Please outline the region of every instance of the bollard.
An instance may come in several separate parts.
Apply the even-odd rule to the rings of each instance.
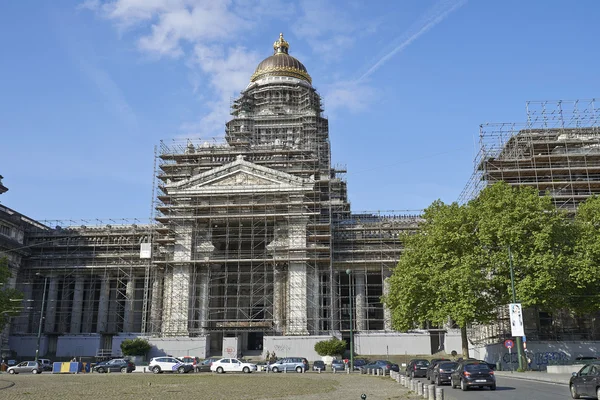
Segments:
[[[321,368],[318,368],[318,372],[320,375],[321,371]]]
[[[400,376],[400,382],[404,387],[405,383],[405,376]]]
[[[146,367],[143,367],[143,373],[146,373]]]
[[[421,395],[422,393],[422,384],[419,380],[417,383],[417,386],[416,391],[417,395]]]
[[[435,400],[444,400],[444,392],[443,388],[437,387],[435,390]]]
[[[435,400],[435,385],[431,384],[428,389],[429,393],[429,399],[431,400]]]
[[[287,373],[287,368],[284,367],[284,371],[282,372]]]
[[[332,371],[335,375],[336,372],[336,369],[332,366]]]
[[[350,374],[350,368],[347,368],[346,370],[347,374]]]
[[[428,399],[429,389],[430,384],[424,384],[423,389],[422,397],[426,399]]]

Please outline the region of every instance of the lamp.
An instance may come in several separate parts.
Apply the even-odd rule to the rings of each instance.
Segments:
[[[350,326],[350,372],[353,372],[353,350],[354,352],[353,343],[353,314],[352,310],[353,292],[353,287],[352,283],[351,274],[352,273],[351,269],[347,269],[346,272],[348,276],[349,280],[349,304]]]
[[[47,276],[45,276],[44,279],[44,285],[42,301],[40,314],[38,331],[36,347],[35,360],[37,362],[39,357],[40,343],[41,338],[44,310],[46,293],[47,281]],[[40,273],[36,273],[37,277],[42,275]]]

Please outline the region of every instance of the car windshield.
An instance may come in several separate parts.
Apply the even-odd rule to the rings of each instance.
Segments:
[[[425,360],[418,360],[414,363],[418,366],[427,366],[429,365],[429,361]]]
[[[456,368],[457,364],[458,363],[440,363],[439,366],[440,369],[444,370],[448,370]]]
[[[465,370],[470,372],[473,371],[487,371],[490,369],[488,365],[486,364],[466,364],[464,368]]]

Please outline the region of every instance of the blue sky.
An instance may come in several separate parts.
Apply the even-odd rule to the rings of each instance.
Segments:
[[[600,13],[600,2],[552,0],[525,1],[397,0],[393,1],[145,0],[73,1],[45,2],[23,0],[0,3],[0,77],[0,172],[9,191],[0,197],[1,203],[35,219],[85,219],[150,218],[155,147],[161,139],[223,136],[231,99],[244,88],[259,61],[269,56],[280,31],[290,43],[290,54],[303,61],[324,99],[325,113],[329,118],[333,163],[346,167],[350,201],[354,211],[415,210],[427,207],[433,200],[456,201],[472,172],[480,123],[524,121],[526,100],[590,99],[600,94],[597,17]]]

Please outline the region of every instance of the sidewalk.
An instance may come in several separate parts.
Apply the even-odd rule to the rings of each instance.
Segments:
[[[498,377],[503,377],[526,380],[537,381],[559,384],[564,385],[568,385],[572,374],[552,374],[545,372],[536,371],[518,372],[511,373],[510,371],[495,371],[495,375]]]

